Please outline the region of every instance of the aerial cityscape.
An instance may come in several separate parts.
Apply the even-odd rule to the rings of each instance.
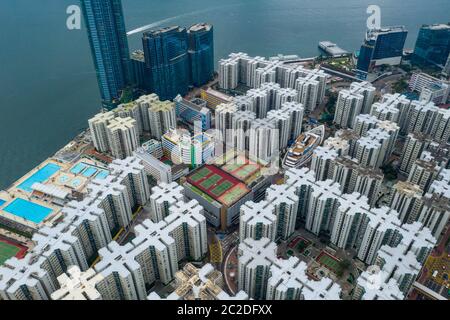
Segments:
[[[357,48],[341,48],[339,37],[312,43],[319,54],[309,57],[288,52],[267,56],[231,50],[223,57],[217,58],[217,27],[207,20],[188,25],[176,25],[169,19],[162,25],[154,23],[128,32],[124,10],[127,0],[79,0],[67,22],[76,21],[79,9],[80,30],[86,33],[99,92],[98,113],[86,119],[83,130],[25,174],[0,190],[0,300],[149,300],[249,300],[449,300],[450,291],[450,21],[417,22],[418,34],[412,34],[405,25],[383,25],[382,6],[372,5],[360,12],[368,24],[360,27],[361,41]],[[139,36],[139,48],[130,49],[129,36]]]

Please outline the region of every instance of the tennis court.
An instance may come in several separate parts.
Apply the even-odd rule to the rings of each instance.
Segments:
[[[322,265],[323,265],[328,269],[332,271],[337,274],[341,272],[342,272],[342,268],[338,259],[333,257],[327,253],[323,251],[317,256],[316,261],[317,261]]]
[[[217,174],[213,174],[213,175],[209,177],[200,183],[201,186],[206,189],[209,189],[223,178],[221,176]]]
[[[213,189],[211,191],[214,195],[218,197],[231,188],[233,185],[234,184],[229,181],[224,181]]]
[[[4,242],[0,240],[0,265],[3,265],[4,262],[10,258],[16,256],[21,250],[20,248],[11,244]]]
[[[242,180],[255,173],[259,170],[259,166],[255,164],[248,164],[235,172],[234,175],[238,178]]]
[[[227,164],[222,167],[223,170],[229,173],[234,171],[241,167],[241,165],[240,164],[230,163],[232,164]]]
[[[213,199],[226,205],[230,205],[234,203],[250,191],[242,182],[222,169],[212,165],[204,165],[206,166],[199,169],[186,178],[188,183]]]
[[[221,202],[227,205],[230,205],[234,203],[248,192],[248,189],[244,187],[241,185],[236,185],[234,188],[227,192],[222,195],[219,199]]]
[[[204,178],[212,173],[207,167],[204,167],[202,168],[192,175],[191,174],[190,179],[194,182],[198,182]]]

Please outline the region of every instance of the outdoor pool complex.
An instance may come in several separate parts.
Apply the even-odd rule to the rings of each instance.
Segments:
[[[52,211],[52,209],[48,208],[26,200],[19,198],[17,198],[7,205],[7,206],[2,210],[6,212],[30,221],[34,223],[38,224],[44,220]]]
[[[53,175],[61,169],[61,167],[53,163],[49,163],[35,173],[19,185],[18,188],[24,191],[28,192],[32,192],[32,185],[35,183],[42,183],[46,181]]]
[[[80,174],[85,177],[89,178],[95,175],[95,179],[104,179],[110,174],[107,170],[82,162],[75,165],[75,166],[71,168],[70,172],[76,175]]]

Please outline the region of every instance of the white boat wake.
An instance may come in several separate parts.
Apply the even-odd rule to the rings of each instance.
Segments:
[[[230,5],[225,5],[217,7],[201,10],[194,11],[187,13],[164,19],[144,26],[135,29],[128,32],[127,31],[127,36],[130,36],[135,34],[144,32],[149,29],[157,27],[163,24],[171,22],[180,18],[182,18],[201,14],[225,8],[239,6],[244,5],[242,4],[234,4]]]

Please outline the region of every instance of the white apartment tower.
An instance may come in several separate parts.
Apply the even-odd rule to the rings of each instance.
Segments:
[[[107,131],[108,141],[112,156],[117,159],[123,159],[127,157],[132,156],[134,151],[139,147],[139,134],[136,120],[129,117],[125,118],[118,118],[112,119],[107,127]]]
[[[100,152],[106,152],[110,150],[108,138],[107,127],[109,125],[110,121],[114,119],[115,117],[114,113],[110,111],[111,112],[100,113],[96,115],[88,121],[92,140],[95,148],[97,150]]]
[[[184,197],[184,188],[175,182],[169,183],[171,184],[162,183],[152,188],[152,192],[150,198],[151,220],[156,223],[161,221],[165,219],[170,213],[170,208],[178,203],[183,201]]]
[[[162,135],[163,135],[171,129],[175,129],[177,125],[175,103],[168,101],[158,101],[151,104],[148,110],[148,114],[150,127],[150,131],[153,138],[160,140]]]
[[[272,241],[276,241],[277,229],[277,218],[275,208],[275,206],[266,200],[263,200],[257,203],[249,201],[240,207],[240,222],[239,226],[240,232],[239,238],[241,242],[245,239],[250,238],[255,240],[259,240],[262,238],[267,238]]]
[[[360,114],[364,101],[364,97],[361,93],[356,93],[350,90],[340,90],[336,104],[335,116],[333,121],[342,128],[353,128],[356,116]]]

